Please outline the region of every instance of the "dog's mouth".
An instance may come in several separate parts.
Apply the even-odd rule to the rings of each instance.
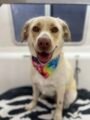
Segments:
[[[40,62],[44,64],[48,62],[52,57],[53,53],[53,51],[49,53],[45,52],[37,52],[37,56]]]
[[[49,52],[45,51],[40,52],[42,51],[39,52],[39,51],[35,49],[35,46],[34,48],[37,55],[38,60],[42,63],[45,64],[50,61],[50,60],[52,57],[54,52],[57,47],[57,45],[53,50]]]

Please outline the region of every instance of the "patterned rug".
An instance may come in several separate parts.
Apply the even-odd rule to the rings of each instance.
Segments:
[[[53,120],[53,115],[55,107],[55,103],[53,99],[51,98],[39,99],[37,107],[30,113],[30,111],[26,111],[24,107],[25,104],[29,103],[32,99],[32,88],[30,87],[19,87],[21,88],[16,88],[9,91],[1,95],[0,96],[0,120]],[[78,96],[76,101],[68,109],[63,111],[63,120],[90,120],[90,92],[86,90],[82,89],[83,90],[78,90]]]

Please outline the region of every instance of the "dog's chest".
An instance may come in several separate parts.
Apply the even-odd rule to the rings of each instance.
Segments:
[[[64,71],[62,71],[56,70],[54,74],[53,72],[53,75],[47,78],[45,78],[38,73],[39,72],[35,70],[34,72],[35,74],[33,77],[33,83],[36,84],[41,93],[44,95],[52,96],[55,95],[56,89],[66,81],[63,80],[66,80],[62,77],[66,75],[62,75],[64,74]]]
[[[34,83],[35,83],[42,94],[45,95],[53,96],[55,93],[55,83],[53,79],[48,78],[46,79],[41,76],[38,74],[36,74],[34,79]]]

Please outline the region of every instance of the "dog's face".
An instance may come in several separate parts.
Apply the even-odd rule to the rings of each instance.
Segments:
[[[69,41],[71,38],[70,31],[67,24],[62,20],[58,18],[51,17],[47,17],[43,16],[45,17],[40,17],[34,18],[26,22],[26,23],[23,30],[22,35],[22,41],[28,40],[29,47],[31,51],[31,53],[33,56],[37,56],[39,60],[43,63],[46,63],[60,52],[62,48],[64,41]]]

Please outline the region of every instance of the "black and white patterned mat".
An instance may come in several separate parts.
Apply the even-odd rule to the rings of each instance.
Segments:
[[[19,88],[13,89],[7,92],[2,95],[0,95],[0,120],[53,120],[53,115],[55,107],[55,105],[54,100],[50,98],[42,99],[39,100],[38,103],[37,107],[30,113],[30,112],[25,110],[24,105],[28,103],[32,100],[32,91],[31,87],[23,87]],[[82,89],[84,90],[78,90],[78,97],[74,104],[73,103],[69,109],[63,111],[63,120],[90,120],[90,92],[87,92],[89,91]]]

